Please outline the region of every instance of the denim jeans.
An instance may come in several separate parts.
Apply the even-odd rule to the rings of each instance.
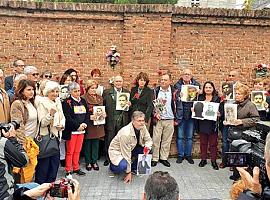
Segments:
[[[194,128],[194,124],[193,119],[185,120],[184,118],[178,127],[177,147],[178,149],[178,157],[191,156],[192,154],[193,136]]]
[[[125,172],[127,169],[128,164],[127,160],[123,158],[118,165],[115,165],[111,163],[110,165],[110,169],[113,173],[118,174]]]
[[[230,127],[226,126],[223,126],[221,133],[222,131],[222,158],[224,158],[225,154],[225,152],[228,152],[229,150],[228,133],[228,128]]]

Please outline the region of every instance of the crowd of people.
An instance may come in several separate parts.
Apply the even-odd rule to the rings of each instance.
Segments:
[[[104,167],[109,165],[109,175],[113,176],[122,172],[126,173],[124,181],[129,183],[132,179],[132,174],[136,173],[139,154],[152,154],[151,166],[155,167],[158,163],[170,168],[169,156],[171,142],[176,126],[177,130],[177,143],[178,155],[176,163],[181,164],[185,159],[190,164],[194,164],[192,153],[194,132],[200,134],[200,160],[199,167],[207,166],[207,150],[209,149],[212,168],[216,170],[225,167],[224,162],[217,164],[218,144],[218,131],[222,132],[222,159],[229,150],[231,139],[229,133],[231,129],[238,130],[255,127],[255,123],[260,120],[270,120],[268,106],[270,102],[268,96],[263,105],[264,109],[260,109],[250,101],[250,91],[267,91],[267,85],[264,80],[255,80],[253,89],[241,83],[239,72],[231,71],[222,85],[224,90],[219,92],[212,81],[207,81],[201,85],[194,77],[191,69],[182,69],[180,79],[174,84],[170,73],[163,73],[160,77],[159,86],[150,89],[148,73],[141,72],[136,76],[135,86],[130,89],[124,87],[124,79],[119,75],[115,76],[110,88],[106,88],[99,83],[101,72],[98,68],[91,71],[91,79],[82,82],[76,70],[71,68],[64,72],[59,82],[53,77],[53,73],[48,70],[41,73],[38,68],[25,64],[23,60],[19,59],[13,62],[13,72],[11,76],[4,77],[4,72],[0,69],[0,110],[0,123],[7,123],[14,121],[20,124],[19,128],[4,136],[8,138],[12,136],[23,148],[30,161],[28,165],[24,162],[13,166],[13,172],[16,183],[25,183],[33,181],[39,184],[55,182],[60,164],[65,167],[66,177],[71,179],[73,174],[83,176],[87,173],[80,167],[85,166],[86,171],[99,170],[98,162],[100,151],[104,151],[105,158]],[[217,120],[205,120],[194,119],[192,116],[195,111],[193,105],[194,101],[219,103]],[[229,123],[226,119],[226,104],[237,104],[237,118]],[[182,100],[183,94],[182,89],[184,85],[196,86],[191,88],[186,102]],[[234,87],[233,100],[227,89],[231,83]],[[86,165],[80,165],[80,155],[84,156]],[[104,149],[100,148],[100,140],[104,140]],[[7,195],[8,189],[0,195]],[[104,119],[105,123],[96,123]],[[105,108],[104,112],[101,107]]]

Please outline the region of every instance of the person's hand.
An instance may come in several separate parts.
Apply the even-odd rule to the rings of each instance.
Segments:
[[[266,102],[264,102],[264,106],[266,110],[269,108],[269,104]]]
[[[129,101],[128,100],[127,104],[130,108],[131,105],[131,102]]]
[[[154,116],[159,120],[161,119],[161,117],[159,113],[158,113]]]
[[[130,171],[125,177],[124,179],[124,183],[131,183],[132,179],[132,175]]]
[[[218,110],[217,112],[217,116],[220,117],[221,115],[221,114]]]
[[[56,127],[57,131],[60,131],[64,129],[63,125],[57,125]]]
[[[180,93],[180,97],[183,97],[183,93],[181,91]]]
[[[198,88],[197,91],[198,94],[203,94],[203,91],[202,90]]]
[[[48,191],[51,187],[51,184],[49,183],[44,183],[32,189],[25,191],[24,194],[33,199],[37,199],[39,197],[45,196]]]
[[[16,136],[16,131],[15,131],[13,126],[12,125],[13,129],[12,127],[8,132],[5,132],[3,129],[2,132],[3,136],[7,138],[14,137]]]
[[[245,184],[247,188],[253,192],[258,193],[256,194],[261,194],[262,190],[261,184],[259,182],[259,174],[260,172],[258,167],[254,167],[253,170],[253,177],[245,170],[246,168],[241,167],[237,167],[237,169],[239,172],[241,177]]]
[[[238,119],[234,121],[233,125],[238,126],[238,125],[242,125],[243,123],[241,119]]]
[[[96,115],[90,115],[90,120],[94,121],[98,120],[97,119]]]
[[[79,129],[78,127],[78,131],[83,131],[85,128],[83,124],[80,124]]]
[[[80,200],[80,191],[79,182],[77,180],[73,179],[71,179],[72,184],[73,182],[74,188],[74,193],[72,192],[72,188],[70,187],[68,187],[68,200]]]
[[[192,106],[191,108],[191,112],[194,112],[194,108]]]
[[[56,112],[56,110],[52,108],[51,108],[49,112],[50,114],[50,116],[54,116],[54,115]]]

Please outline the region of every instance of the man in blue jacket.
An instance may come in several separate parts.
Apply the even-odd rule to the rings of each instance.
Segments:
[[[193,102],[182,102],[183,110],[183,114],[182,118],[183,118],[180,124],[178,124],[178,135],[177,139],[178,157],[176,162],[178,163],[182,163],[183,159],[186,158],[186,159],[190,164],[194,164],[192,157],[193,134],[194,130],[194,123],[192,118],[191,117],[191,113],[192,115],[191,109],[193,105]],[[199,86],[200,88],[200,84],[193,78],[192,71],[189,69],[184,69],[182,75],[182,76],[179,80],[175,85],[175,88],[181,91],[182,85],[192,85]]]

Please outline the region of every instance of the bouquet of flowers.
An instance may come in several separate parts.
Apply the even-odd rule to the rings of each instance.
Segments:
[[[265,64],[260,63],[260,65],[259,63],[255,69],[256,78],[261,78],[268,77],[269,75],[269,70],[270,66]]]
[[[120,62],[120,53],[117,52],[116,47],[114,44],[112,47],[111,45],[110,51],[106,54],[106,58],[109,64],[114,71],[115,66]]]
[[[153,100],[154,107],[157,113],[165,113],[166,111],[166,100],[158,98],[158,99]]]

